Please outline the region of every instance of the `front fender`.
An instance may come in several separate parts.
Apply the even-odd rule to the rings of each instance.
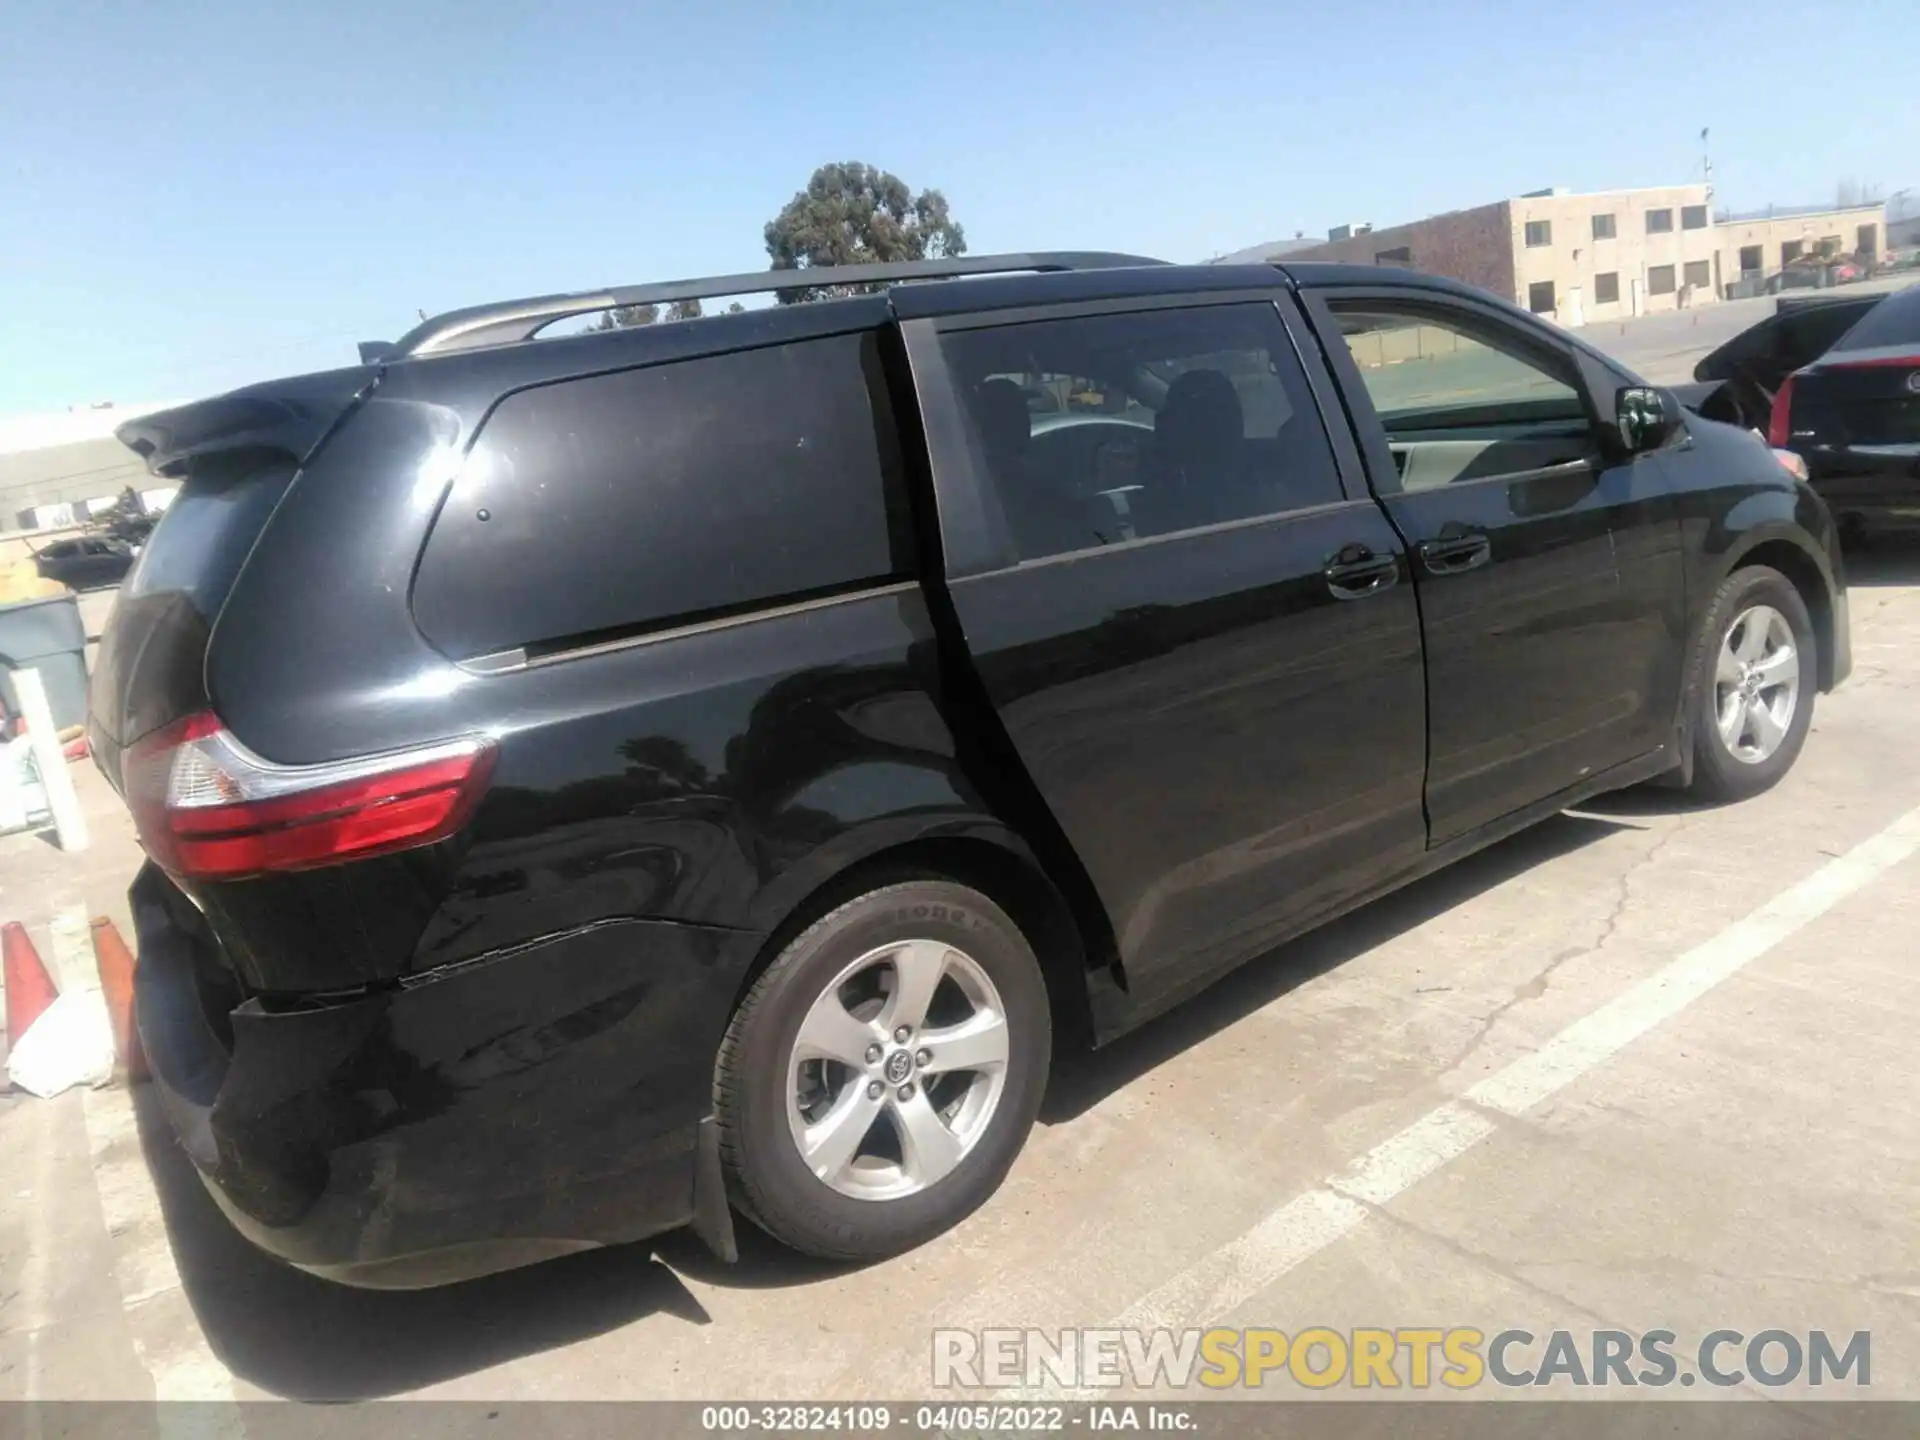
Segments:
[[[1851,670],[1851,656],[1844,570],[1836,527],[1824,502],[1808,485],[1794,482],[1774,460],[1764,443],[1748,432],[1695,419],[1688,425],[1694,444],[1687,469],[1700,483],[1681,485],[1677,497],[1687,555],[1689,633],[1697,633],[1713,596],[1730,573],[1748,564],[1765,563],[1785,573],[1804,594],[1820,640],[1819,687],[1831,691]]]

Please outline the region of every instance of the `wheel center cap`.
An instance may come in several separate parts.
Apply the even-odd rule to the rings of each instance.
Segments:
[[[883,1070],[884,1077],[888,1083],[897,1085],[903,1083],[912,1075],[914,1068],[913,1058],[909,1051],[902,1049],[893,1051],[886,1059]]]

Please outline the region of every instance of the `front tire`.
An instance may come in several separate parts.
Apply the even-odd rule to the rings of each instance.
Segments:
[[[1050,1061],[1051,1027],[1045,983],[1031,947],[1014,922],[985,894],[952,882],[920,879],[872,891],[829,912],[787,945],[748,991],[721,1044],[715,1087],[722,1153],[732,1201],[756,1225],[795,1250],[834,1259],[874,1260],[910,1249],[956,1225],[995,1192],[1024,1142],[1039,1107]]]
[[[1795,763],[1810,728],[1817,685],[1817,639],[1803,598],[1785,575],[1762,565],[1736,570],[1718,589],[1696,642],[1691,687],[1695,760],[1692,793],[1709,801],[1741,800],[1773,787]]]

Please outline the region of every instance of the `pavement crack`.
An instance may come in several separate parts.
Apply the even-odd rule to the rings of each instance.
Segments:
[[[1523,1274],[1492,1256],[1443,1233],[1419,1224],[1377,1203],[1342,1191],[1343,1196],[1366,1209],[1371,1217],[1438,1246],[1454,1256],[1495,1275],[1513,1285],[1563,1308],[1569,1313],[1594,1322],[1598,1328],[1606,1328],[1607,1318],[1600,1312]]]
[[[1685,825],[1677,822],[1665,830],[1652,846],[1621,873],[1617,881],[1618,891],[1591,944],[1563,949],[1503,1001],[1478,1021],[1473,1032],[1443,1068],[1442,1073],[1450,1073],[1462,1066],[1484,1043],[1494,1028],[1506,1014],[1520,1004],[1539,998],[1546,993],[1556,972],[1568,963],[1598,954],[1612,941],[1633,897],[1633,881],[1639,873],[1653,864]]]

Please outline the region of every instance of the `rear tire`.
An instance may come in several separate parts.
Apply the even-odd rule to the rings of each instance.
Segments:
[[[987,895],[950,881],[918,880],[879,888],[829,912],[787,945],[750,989],[729,1026],[716,1068],[716,1109],[730,1198],[760,1229],[799,1251],[834,1259],[875,1260],[913,1248],[956,1225],[996,1191],[1024,1143],[1040,1104],[1050,1061],[1051,1023],[1045,982],[1032,949],[1014,922]]]
[[[1695,643],[1688,700],[1693,707],[1694,771],[1691,792],[1701,799],[1720,802],[1745,799],[1773,787],[1795,763],[1810,728],[1817,688],[1817,639],[1803,598],[1784,574],[1758,565],[1736,570],[1717,590]]]

